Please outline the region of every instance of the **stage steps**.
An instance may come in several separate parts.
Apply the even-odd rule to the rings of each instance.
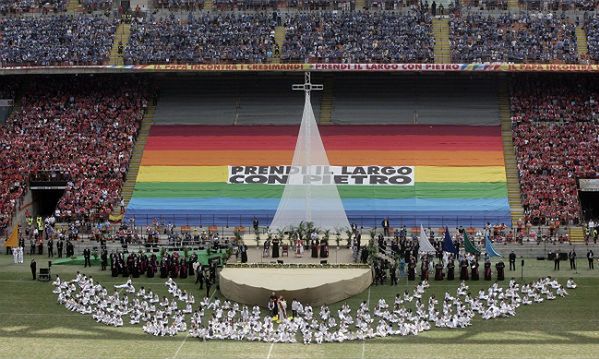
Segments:
[[[203,11],[210,11],[214,9],[214,1],[212,0],[205,0],[204,5]]]
[[[152,104],[149,105],[146,113],[142,121],[141,128],[134,147],[127,174],[127,178],[122,190],[122,197],[125,202],[125,206],[128,204],[132,196],[139,170],[144,149],[153,123],[156,106]]]
[[[131,26],[130,24],[120,23],[117,28],[116,31],[110,55],[110,64],[115,65],[122,66],[124,63],[123,55],[121,52],[119,55],[119,44],[122,44],[123,51],[128,44],[130,36]]]
[[[445,18],[433,18],[432,23],[433,33],[435,41],[434,48],[434,63],[451,63],[451,57],[449,37],[449,20]]]
[[[588,53],[587,35],[585,29],[580,25],[578,26],[577,26],[575,31],[576,35],[577,43],[577,51],[580,58],[585,58]]]
[[[507,85],[500,86],[498,95],[501,129],[503,145],[508,195],[508,200],[510,207],[512,219],[512,224],[516,225],[517,221],[523,217],[523,210],[521,200],[521,195],[517,162],[515,154],[512,133],[512,128],[510,110],[509,95]]]
[[[68,0],[67,7],[67,12],[70,13],[81,12],[83,9],[84,8],[80,5],[79,0]]]
[[[570,227],[569,230],[569,236],[570,240],[573,244],[580,243],[584,243],[585,239],[585,233],[582,227],[578,226],[576,227]]]
[[[513,11],[517,11],[520,9],[519,5],[519,1],[517,0],[508,0],[508,10]]]
[[[275,29],[275,49],[273,49],[273,55],[271,59],[270,60],[271,63],[280,63],[281,61],[280,55],[281,55],[283,44],[285,40],[286,34],[286,28],[283,26],[276,26]],[[278,47],[278,53],[274,50]]]
[[[320,107],[320,112],[319,123],[327,125],[328,124],[332,124],[332,117],[334,98],[334,82],[331,77],[327,76],[324,80],[324,87]]]

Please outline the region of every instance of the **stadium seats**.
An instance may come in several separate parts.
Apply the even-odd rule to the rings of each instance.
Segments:
[[[594,83],[580,79],[576,81],[567,81],[562,78],[547,82],[539,81],[519,82],[518,86],[514,87],[511,98],[512,124],[522,192],[522,203],[528,218],[533,224],[540,223],[545,224],[552,220],[559,220],[563,223],[578,223],[580,219],[580,205],[577,193],[576,178],[593,178],[599,175],[599,141],[597,127],[599,116],[599,91]]]

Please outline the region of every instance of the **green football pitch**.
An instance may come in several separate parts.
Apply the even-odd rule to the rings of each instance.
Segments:
[[[519,308],[516,317],[485,321],[477,317],[471,326],[465,329],[432,329],[417,336],[399,337],[319,345],[255,343],[250,342],[214,341],[205,342],[183,335],[172,337],[156,337],[144,334],[140,326],[126,325],[120,328],[109,327],[95,322],[91,317],[73,313],[56,303],[51,284],[33,281],[29,269],[30,257],[26,257],[26,264],[18,265],[12,264],[12,256],[1,255],[0,263],[0,358],[271,358],[485,358],[599,358],[599,269],[588,271],[586,260],[580,260],[578,273],[566,268],[568,262],[562,262],[562,271],[553,272],[553,262],[527,260],[523,280],[532,280],[545,275],[557,276],[562,284],[569,276],[573,277],[580,286],[567,297]],[[381,296],[392,302],[394,295],[407,289],[412,290],[416,282],[406,283],[405,278],[398,287],[376,286],[347,301],[355,309],[360,301],[370,298],[371,308]],[[106,286],[124,282],[125,278],[111,278],[108,272],[101,272],[98,267],[84,269],[78,266],[52,266],[52,275],[58,274],[64,279],[71,279],[78,269]],[[432,282],[424,297],[435,294],[439,297],[446,291],[454,293],[458,282]],[[162,294],[166,291],[160,278],[140,278],[133,281],[136,286],[144,286]],[[193,291],[198,300],[204,295],[193,283],[192,279],[178,281],[180,287]],[[472,291],[489,287],[490,281],[468,282]],[[507,272],[507,280],[512,273],[519,281],[521,273],[519,267],[517,272]],[[39,266],[44,266],[48,258],[36,257]]]

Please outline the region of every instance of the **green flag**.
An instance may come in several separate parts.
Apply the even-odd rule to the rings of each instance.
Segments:
[[[466,232],[464,232],[464,247],[466,252],[471,253],[476,255],[480,255],[480,250],[478,250],[474,244],[470,241]]]

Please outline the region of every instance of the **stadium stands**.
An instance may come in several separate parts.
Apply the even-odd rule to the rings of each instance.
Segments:
[[[66,11],[67,0],[0,0],[0,11],[1,15],[26,13],[41,12],[62,12]]]
[[[559,17],[551,13],[545,14],[524,13],[518,14],[503,14],[496,16],[478,13],[470,13],[463,15],[452,15],[450,22],[450,36],[452,52],[452,61],[459,63],[486,62],[546,63],[578,63],[578,57],[575,30],[575,25],[563,14]]]
[[[185,22],[173,15],[163,18],[156,18],[152,16],[140,23],[133,23],[131,30],[131,37],[128,46],[125,50],[125,64],[167,63],[262,63],[272,56],[274,44],[274,31],[275,23],[271,16],[266,14],[235,14],[221,13],[216,15],[208,14],[203,14],[197,17],[190,14]]]
[[[521,8],[529,10],[556,11],[566,11],[570,10],[591,11],[596,10],[599,5],[599,1],[593,0],[519,0]]]
[[[499,117],[496,87],[492,81],[481,79],[475,82],[467,81],[452,81],[448,83],[442,81],[442,77],[425,79],[416,76],[399,78],[390,80],[384,76],[377,78],[372,76],[368,79],[360,79],[360,86],[356,87],[357,79],[352,77],[337,79],[335,83],[336,95],[332,119],[333,123],[348,124],[365,124],[369,123],[386,124],[452,124],[475,125],[497,125]],[[476,92],[476,101],[472,101],[470,95]]]
[[[301,118],[301,110],[303,103],[303,94],[290,92],[290,81],[262,78],[250,81],[235,81],[231,79],[208,78],[202,81],[202,86],[198,86],[198,82],[193,80],[178,79],[174,81],[166,81],[161,84],[161,98],[156,111],[155,120],[156,124],[202,124],[206,125],[259,124],[298,124]],[[320,92],[313,92],[312,99],[315,115],[319,118]],[[296,82],[302,82],[299,77]]]
[[[3,64],[25,66],[34,65],[40,66],[61,65],[100,65],[105,63],[111,49],[117,20],[96,16],[79,15],[75,16],[59,15],[61,16],[48,16],[4,18],[0,22],[0,62]]]
[[[111,8],[113,1],[111,0],[79,0],[84,9],[88,11],[107,10]]]
[[[434,43],[431,30],[432,22],[429,14],[418,11],[410,11],[404,14],[390,12],[339,12],[305,13],[288,16],[285,22],[287,30],[281,57],[284,61],[297,62],[321,62],[386,63],[428,63],[434,60],[433,47]]]
[[[581,78],[576,81],[566,81],[562,79],[547,82],[541,81],[521,81],[514,87],[511,99],[514,143],[516,148],[521,184],[523,206],[528,218],[535,224],[559,219],[563,223],[578,223],[580,219],[580,205],[577,194],[576,178],[593,178],[599,175],[599,121],[599,88],[590,80],[586,81]]]
[[[594,16],[596,17],[589,18],[585,25],[587,36],[588,49],[590,58],[595,61],[599,61],[599,16]]]
[[[70,79],[64,81],[38,82],[29,87],[21,99],[21,109],[12,115],[4,126],[0,126],[0,212],[9,215],[15,212],[19,200],[26,190],[29,175],[42,171],[55,170],[69,172],[71,179],[58,205],[60,212],[59,220],[86,219],[105,219],[112,209],[113,204],[119,200],[120,190],[146,103],[147,86],[137,80],[86,78]],[[11,218],[3,218],[0,227]]]

